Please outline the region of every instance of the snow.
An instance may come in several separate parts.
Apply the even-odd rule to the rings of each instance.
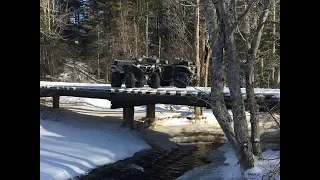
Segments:
[[[268,150],[264,152],[263,151],[262,155],[264,159],[263,160],[259,160],[255,159],[255,167],[252,168],[246,171],[245,174],[248,178],[253,179],[263,179],[264,176],[267,176],[274,172],[278,168],[280,168],[280,151],[276,151]],[[280,179],[280,175],[277,175],[276,178]]]
[[[244,176],[249,180],[260,180],[273,175],[272,179],[280,179],[280,151],[276,151],[268,150],[262,153],[263,159],[259,160],[255,158],[255,167],[247,170],[242,174],[240,169],[240,165],[238,164],[238,160],[234,152],[228,145],[225,145],[217,149],[222,152],[226,151],[224,154],[225,160],[223,165],[216,166],[215,163],[217,162],[212,162],[211,164],[198,167],[186,173],[182,176],[177,179],[182,180],[196,179],[203,180],[216,179],[227,180],[231,179],[238,180],[242,180]]]
[[[168,119],[160,120],[162,121],[157,121],[156,124],[159,125],[166,127],[176,126],[187,125],[192,123],[205,124],[210,124],[214,125],[219,126],[219,125],[211,110],[212,109],[204,109],[204,113],[203,115],[207,118],[202,119],[192,120],[187,119],[186,117],[190,116],[193,114],[191,110],[187,107],[189,106],[173,106],[175,112],[177,112],[181,113],[181,118]]]
[[[132,131],[121,127],[121,120],[106,114],[111,113],[122,113],[120,108],[109,112],[110,102],[106,100],[98,99],[67,97],[61,97],[61,107],[65,106],[70,108],[63,108],[55,110],[40,105],[40,180],[54,179],[58,180],[71,178],[85,173],[98,166],[115,162],[132,156],[137,152],[142,150],[151,148],[147,143],[142,140]]]
[[[179,107],[173,111],[181,113],[181,118],[167,119],[165,119],[161,121],[157,121],[156,124],[159,125],[166,127],[177,126],[179,126],[191,124],[193,123],[210,125],[218,127],[220,127],[220,126],[217,120],[213,114],[211,109],[204,108],[203,115],[205,117],[204,119],[200,119],[192,120],[187,119],[187,117],[192,115],[192,111],[188,109],[188,106],[179,106],[175,105],[172,107]],[[250,118],[250,114],[249,112],[245,112],[249,127],[250,127],[250,123],[249,122]],[[232,116],[232,111],[228,109],[228,113]],[[158,105],[158,107],[160,106],[161,108],[161,105]],[[260,124],[261,124],[264,122],[262,121]],[[233,127],[233,124],[230,125]]]
[[[44,81],[40,81],[40,86],[44,86],[61,87],[79,87],[77,88],[84,87],[90,89],[107,89],[111,88],[111,85],[109,84],[102,84],[86,83],[78,83],[62,82],[52,82]],[[125,87],[124,85],[123,87]]]
[[[141,139],[132,131],[121,127],[122,108],[116,109],[110,109],[111,106],[110,101],[103,99],[98,99],[60,96],[60,109],[54,110],[40,106],[40,139],[40,179],[44,180],[49,179],[68,179],[88,172],[89,170],[102,165],[112,163],[132,156],[137,152],[142,150],[151,148],[148,144]],[[219,125],[211,110],[205,108],[204,115],[207,119],[197,120],[190,120],[185,117],[192,115],[192,112],[188,106],[174,105],[156,104],[156,117],[161,119],[155,123],[171,131],[177,131],[179,126],[191,131],[219,128]],[[212,176],[220,175],[220,179],[239,179],[241,175],[240,170],[236,156],[232,151],[227,151],[223,153],[226,158],[225,162],[227,165],[213,168],[213,165],[203,166],[187,173],[178,179],[197,177],[192,179],[217,179]],[[52,82],[40,81],[40,86],[79,87],[91,89],[111,89],[111,84],[74,83],[60,82]],[[244,173],[251,177],[260,177],[266,173],[266,169],[272,169],[280,159],[275,160],[256,161],[256,166]],[[257,88],[256,93],[270,94],[280,98],[280,89],[265,89]],[[185,89],[171,87],[167,88],[159,88],[159,90],[166,91],[175,91],[193,92],[197,91],[194,87],[188,87]],[[146,106],[137,106],[135,109],[135,120],[138,117],[145,117]],[[273,158],[279,156],[279,151],[267,151],[262,154],[266,158]],[[199,87],[198,89],[207,93],[210,91],[210,88]],[[199,125],[187,127],[195,121]],[[121,88],[125,90],[133,90],[137,88],[126,89],[124,85]],[[226,87],[223,92],[228,93],[229,91]],[[141,89],[152,89],[147,86]],[[154,129],[162,131],[160,127]],[[246,89],[241,89],[244,94]],[[247,119],[251,118],[247,113]],[[174,118],[178,115],[182,117]],[[202,172],[197,174],[195,171]],[[232,115],[231,111],[228,112]]]

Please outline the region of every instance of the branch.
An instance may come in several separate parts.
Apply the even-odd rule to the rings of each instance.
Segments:
[[[277,21],[265,21],[264,24],[275,24],[280,26],[280,20],[279,22]]]
[[[105,83],[101,81],[96,79],[90,75],[90,74],[86,72],[76,65],[72,65],[67,63],[64,63],[64,65],[70,68],[75,68],[76,70],[92,80],[98,83]]]
[[[178,1],[180,0],[175,0],[175,2],[183,6],[190,7],[194,7],[198,6],[192,3],[188,4],[183,4],[180,2]]]
[[[259,23],[259,24],[257,28],[257,32],[258,31],[262,28],[263,25],[268,24],[275,24],[280,25],[280,22],[272,21],[266,21]]]
[[[248,5],[246,9],[239,17],[233,24],[231,30],[232,30],[243,20],[250,10],[251,8],[254,4],[254,3],[258,1],[259,0],[252,0]]]
[[[278,126],[280,129],[280,123],[277,118],[273,115],[272,111],[275,107],[277,107],[279,103],[275,105],[275,106],[271,108],[271,110],[270,110],[265,102],[264,103],[265,108],[270,115]]]
[[[185,36],[182,35],[174,29],[167,25],[168,24],[162,24],[170,30],[174,32],[175,34],[176,35],[182,38],[183,42],[184,41],[191,49],[192,47]],[[190,33],[188,34],[192,34],[188,31],[186,31]]]
[[[247,43],[249,43],[244,37],[241,32],[238,26],[237,29],[242,39]]]
[[[195,7],[200,6],[198,7],[202,6],[206,6],[209,4],[207,3],[201,3],[203,4],[199,3],[199,5],[193,4],[194,3],[188,4],[183,4],[180,2],[178,1],[180,0],[175,0],[176,3],[182,6],[189,7]]]
[[[47,32],[49,31],[43,31],[40,27],[40,33],[46,37],[50,39],[56,39],[57,40],[58,39],[65,40],[62,36],[57,33]]]

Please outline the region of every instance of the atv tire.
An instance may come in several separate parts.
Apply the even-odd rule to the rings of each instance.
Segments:
[[[163,87],[170,86],[172,82],[171,80],[166,80],[163,78],[171,79],[169,77],[165,77],[163,76],[165,74],[161,74],[163,75],[161,77],[160,75],[160,86]]]
[[[126,88],[131,88],[135,87],[136,81],[137,81],[133,72],[129,72],[126,76],[125,80],[125,84]]]
[[[151,74],[150,76],[149,85],[148,83],[149,87],[154,88],[156,89],[160,87],[160,75],[157,73],[155,72]]]
[[[163,80],[163,81],[160,82],[160,86],[163,87],[172,85],[171,84],[171,82],[169,80],[168,82]]]
[[[187,74],[184,72],[179,72],[174,78],[174,85],[179,88],[186,88],[189,83],[189,79]]]
[[[144,87],[144,85],[148,84],[147,83],[147,81],[145,77],[146,76],[142,76],[140,80],[139,80],[135,83],[135,87],[139,88]]]
[[[121,74],[118,72],[113,72],[111,75],[111,86],[114,87],[121,87],[122,83],[122,81]]]

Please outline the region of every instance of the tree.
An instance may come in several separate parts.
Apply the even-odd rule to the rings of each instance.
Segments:
[[[227,73],[227,82],[230,92],[232,108],[234,128],[236,138],[239,149],[239,153],[238,157],[240,162],[244,169],[248,169],[254,166],[253,162],[254,163],[252,151],[252,146],[249,140],[248,131],[248,127],[246,118],[245,113],[244,104],[240,87],[240,63],[237,57],[237,46],[235,40],[234,31],[235,25],[232,21],[234,10],[231,3],[230,4],[227,0],[223,1],[218,1],[217,6],[219,9],[222,21],[221,22],[224,27],[224,46],[226,51]]]
[[[204,7],[209,31],[211,38],[213,52],[212,61],[212,70],[211,68],[212,78],[211,92],[212,96],[211,103],[213,113],[217,119],[227,138],[233,147],[238,158],[241,166],[244,169],[248,169],[254,166],[253,155],[251,149],[251,144],[248,138],[248,130],[244,108],[244,104],[240,88],[240,80],[239,73],[240,69],[236,51],[236,46],[234,36],[234,25],[231,21],[231,13],[228,11],[233,9],[228,2],[223,0],[219,1],[214,5],[212,1],[207,0]],[[226,49],[227,75],[227,79],[231,97],[233,118],[232,118],[229,115],[223,99],[223,72],[225,68],[223,61],[223,49]],[[230,126],[231,118],[234,124],[234,129]]]
[[[254,155],[259,156],[261,156],[260,138],[259,127],[258,107],[254,94],[255,77],[255,73],[254,73],[257,54],[261,39],[261,38],[263,31],[269,12],[272,0],[264,0],[263,3],[263,7],[261,12],[259,15],[259,17],[255,31],[253,32],[253,36],[250,43],[247,41],[248,43],[248,47],[246,65],[245,73],[246,79],[246,89],[247,99],[249,106],[250,113],[251,131],[251,140],[253,147],[253,151]],[[248,18],[246,18],[247,20],[248,22]]]
[[[68,18],[70,14],[68,6],[68,2],[59,1],[59,0],[54,1],[44,0],[40,0],[40,75],[51,75],[51,77],[55,75],[59,72],[60,68],[59,68],[63,62],[63,61],[69,52],[63,51],[64,47],[68,46],[66,43],[66,39],[63,33],[69,26],[69,22]]]
[[[194,0],[196,1],[195,6],[196,6],[195,11],[196,16],[195,31],[195,61],[197,69],[197,76],[199,79],[204,78],[200,76],[201,74],[201,69],[204,67],[201,67],[200,56],[200,30],[199,32],[200,26],[200,9],[199,4],[200,0]],[[195,116],[197,117],[203,115],[203,108],[199,107],[195,107]],[[198,80],[196,86],[199,86],[200,84],[200,80]]]
[[[244,171],[254,166],[253,155],[261,156],[258,111],[257,104],[254,95],[254,86],[255,66],[259,47],[268,16],[272,0],[266,0],[253,0],[247,3],[243,1],[231,1],[226,0],[216,1],[207,0],[203,2],[206,22],[213,52],[212,58],[211,81],[211,106],[213,112],[225,134],[235,151],[239,160],[241,166]],[[252,125],[251,132],[251,141],[250,143],[247,123],[245,115],[244,102],[242,98],[242,94],[240,88],[240,65],[244,62],[245,71],[247,96],[251,118],[250,120]],[[228,113],[223,98],[223,90],[224,72],[226,69],[227,83],[230,90],[233,119]],[[241,6],[244,4],[246,5],[241,13],[236,12],[238,5]],[[237,29],[241,37],[244,41],[244,46],[240,38],[234,33]],[[244,26],[242,28],[243,36],[238,26],[244,21]],[[238,49],[245,52],[245,57],[238,53]],[[255,15],[259,15],[256,24],[254,20]],[[234,125],[234,130],[229,123],[233,121]],[[256,13],[249,13],[254,8]],[[254,146],[252,149],[252,143]]]

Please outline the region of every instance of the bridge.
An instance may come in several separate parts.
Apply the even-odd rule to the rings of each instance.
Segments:
[[[108,84],[73,83],[57,82],[50,82],[40,81],[40,97],[53,97],[53,108],[59,108],[59,102],[60,96],[67,96],[104,99],[111,101],[111,109],[123,108],[123,120],[133,129],[134,115],[134,106],[139,106],[146,105],[147,107],[146,117],[150,119],[155,119],[155,104],[163,104],[184,105],[211,108],[209,104],[210,102],[210,95],[211,87],[197,87],[177,88],[173,87],[153,89],[147,86],[140,88],[126,88],[123,86],[119,88],[115,88]],[[280,89],[270,89],[256,88],[255,93],[260,110],[263,110],[277,106],[280,107]],[[224,98],[227,108],[231,109],[231,102],[229,88],[224,88]],[[243,98],[246,104],[246,96],[245,89],[241,88]]]

